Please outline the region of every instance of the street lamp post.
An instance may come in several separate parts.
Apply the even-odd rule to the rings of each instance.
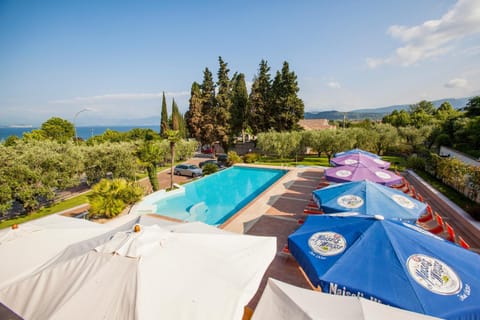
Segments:
[[[89,111],[93,110],[89,108],[84,108],[76,113],[73,119],[73,123],[75,136],[75,141],[78,146],[78,138],[76,126],[76,119],[80,113],[88,111]]]

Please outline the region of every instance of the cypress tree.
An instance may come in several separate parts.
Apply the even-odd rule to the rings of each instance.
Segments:
[[[271,91],[270,66],[269,68],[266,60],[261,60],[258,75],[255,76],[248,102],[248,107],[250,115],[249,124],[255,134],[269,130],[270,126],[272,115],[269,107]]]
[[[228,152],[228,147],[230,143],[231,130],[230,125],[230,111],[232,102],[231,101],[231,85],[230,80],[228,74],[229,70],[227,67],[227,62],[226,64],[220,56],[219,61],[218,80],[217,85],[218,89],[218,93],[216,97],[215,116],[215,137],[221,144],[224,150]]]
[[[179,137],[184,139],[185,135],[185,126],[184,119],[181,113],[180,112],[178,107],[174,99],[173,98],[172,105],[172,127],[171,125],[172,130],[176,130],[179,131]]]
[[[201,144],[212,144],[215,140],[215,86],[213,79],[212,74],[208,68],[205,68],[204,73],[204,78],[201,87],[202,112],[201,131]]]
[[[304,106],[303,102],[297,95],[299,89],[297,81],[297,77],[294,72],[290,72],[288,62],[284,61],[281,72],[277,72],[272,85],[272,93],[270,103],[271,108],[270,115],[271,122],[270,123],[271,127],[278,131],[289,131],[294,129],[298,129],[298,121],[304,117]]]
[[[200,86],[197,82],[193,82],[191,89],[191,93],[189,103],[189,109],[185,115],[186,127],[188,132],[188,136],[194,138],[198,141],[201,141],[202,116],[202,99],[201,95],[202,95]]]
[[[167,106],[166,101],[165,94],[163,91],[162,100],[161,121],[160,128],[160,134],[163,138],[165,136],[165,132],[168,128],[168,117]]]
[[[231,111],[231,126],[232,134],[235,135],[242,134],[242,141],[245,142],[245,131],[247,127],[247,120],[248,112],[247,110],[248,94],[245,81],[245,77],[243,73],[235,73],[232,78],[232,94],[231,98],[232,102]]]

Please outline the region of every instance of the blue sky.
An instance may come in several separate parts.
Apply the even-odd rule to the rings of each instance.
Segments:
[[[300,88],[299,96],[303,99],[307,111],[370,108],[451,97],[462,97],[480,94],[480,0],[439,0],[363,1],[354,0],[270,1],[112,1],[0,0],[0,125],[24,123],[39,124],[55,115],[72,121],[77,112],[87,107],[90,111],[81,113],[76,120],[78,125],[107,123],[112,120],[145,118],[160,115],[161,93],[166,92],[169,105],[174,97],[182,112],[187,111],[190,88],[193,81],[201,82],[204,68],[208,67],[216,76],[219,55],[228,63],[230,73],[243,72],[250,84],[262,59],[267,60],[273,75],[287,60],[297,75]]]

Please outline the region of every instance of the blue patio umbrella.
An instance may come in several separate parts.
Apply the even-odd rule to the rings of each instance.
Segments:
[[[358,154],[358,153],[370,156],[376,158],[380,158],[380,156],[376,154],[369,152],[358,148],[354,148],[356,149],[353,149],[341,152],[334,154],[334,157],[338,157],[351,154]]]
[[[367,217],[363,216],[345,217],[325,215],[321,216],[309,216],[303,225],[287,239],[290,251],[305,272],[313,285],[321,287],[322,291],[336,295],[357,296],[412,311],[452,320],[480,319],[480,255],[437,237],[412,225],[379,217]]]
[[[426,210],[426,204],[411,197],[398,190],[391,188],[366,180],[362,180],[347,183],[335,184],[329,186],[312,192],[313,198],[319,207],[326,213],[345,212],[354,212],[366,215],[381,215],[389,219],[402,220],[411,223],[415,223],[419,216],[423,215]]]

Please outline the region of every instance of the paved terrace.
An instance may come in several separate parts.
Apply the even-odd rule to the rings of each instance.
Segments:
[[[248,305],[251,309],[255,309],[269,276],[303,288],[312,288],[310,284],[292,256],[283,252],[288,236],[300,226],[298,219],[305,217],[303,210],[311,198],[312,191],[316,189],[323,175],[323,168],[283,168],[289,170],[289,172],[223,225],[222,229],[233,232],[264,236],[273,236],[277,238],[277,254],[264,276],[259,289]],[[424,197],[427,202],[431,204],[433,208],[439,212],[472,247],[476,252],[480,247],[480,223],[468,219],[440,195],[410,173],[405,176]],[[170,177],[169,170],[163,170],[158,176],[160,188],[167,188],[170,184]],[[133,217],[126,215],[112,220],[107,223],[121,224]],[[192,178],[174,176],[174,183],[180,183],[188,182]],[[197,164],[206,159],[200,158],[192,158],[187,163]],[[148,180],[144,180],[145,185],[149,185]]]

